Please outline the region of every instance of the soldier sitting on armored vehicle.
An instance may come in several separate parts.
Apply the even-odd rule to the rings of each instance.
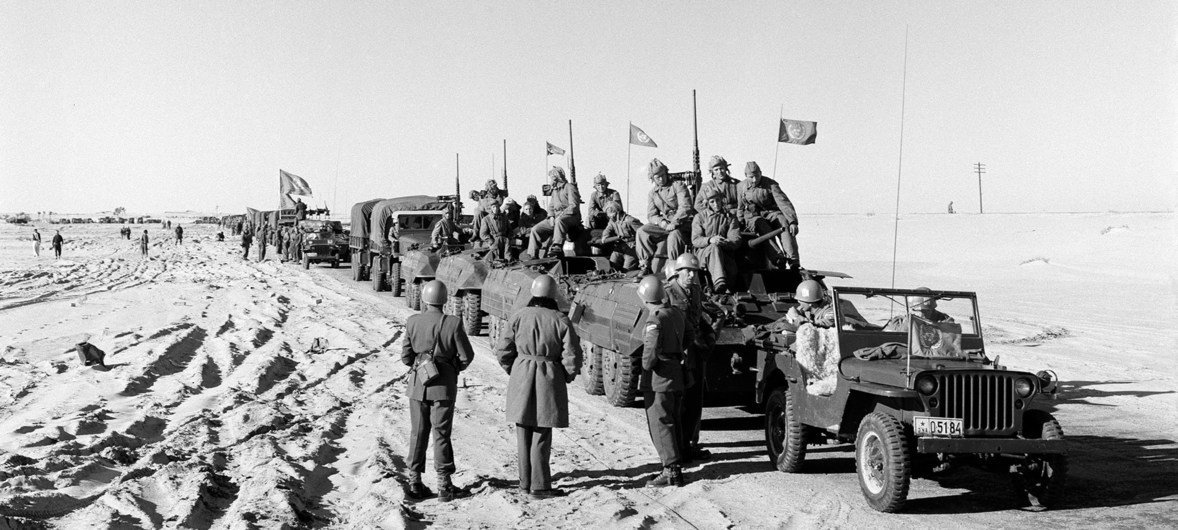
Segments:
[[[909,315],[914,314],[929,321],[936,323],[946,322],[950,323],[955,322],[953,318],[937,309],[937,303],[936,298],[929,296],[907,296],[906,300],[908,307],[908,313],[891,318],[884,326],[883,331],[898,331],[907,332],[909,328]],[[928,287],[920,287],[915,290],[926,292],[931,292]]]
[[[533,226],[530,233],[528,253],[532,260],[543,257],[544,250],[550,248],[559,251],[569,236],[570,231],[581,225],[580,205],[581,199],[576,185],[567,181],[564,170],[554,166],[548,173],[550,180],[550,189],[548,218]]]
[[[518,226],[521,209],[520,205],[512,198],[509,197],[504,200],[502,211],[507,218],[508,219],[509,227],[512,231]]]
[[[798,232],[798,219],[794,207],[777,182],[761,175],[761,171],[756,162],[749,161],[745,169],[746,179],[739,184],[738,193],[738,208],[744,219],[745,227],[761,235],[768,233],[777,228],[784,228],[780,236],[785,248],[775,250],[782,252],[792,265],[799,265],[800,261],[796,236]]]
[[[709,160],[709,168],[712,179],[702,184],[696,196],[694,206],[697,211],[703,210],[706,205],[707,198],[714,190],[721,193],[724,210],[730,212],[737,207],[739,182],[738,180],[730,176],[729,164],[722,156],[716,155]]]
[[[736,284],[737,271],[735,253],[741,242],[741,238],[738,221],[724,205],[724,196],[721,190],[714,187],[708,190],[705,183],[705,188],[701,190],[701,195],[708,193],[702,203],[704,207],[696,215],[692,223],[692,244],[696,256],[703,262],[703,267],[710,275],[714,292],[721,293],[727,292],[730,286]]]
[[[488,210],[481,223],[479,238],[483,245],[487,246],[491,249],[484,259],[505,260],[511,260],[510,243],[510,230],[506,215],[500,211],[500,206],[497,202],[493,202],[488,205]]]
[[[605,228],[608,224],[610,219],[608,214],[605,210],[605,206],[611,202],[621,203],[621,196],[617,191],[609,188],[609,183],[605,175],[600,173],[594,177],[594,191],[591,196],[591,199],[588,205],[588,217],[586,220],[586,228],[591,230]]]
[[[445,246],[457,245],[461,244],[461,233],[459,227],[453,220],[453,212],[447,209],[443,214],[441,219],[435,223],[431,235],[431,249],[436,250]]]
[[[637,253],[634,245],[637,231],[642,226],[641,222],[624,211],[620,202],[611,201],[603,207],[610,219],[597,243],[603,251],[608,253],[610,261],[617,270],[628,271],[636,269],[638,265]]]
[[[648,195],[648,222],[638,230],[637,234],[639,267],[643,274],[651,274],[662,265],[652,263],[657,251],[658,243],[666,241],[665,256],[678,256],[687,250],[687,244],[690,237],[690,223],[693,212],[689,191],[684,183],[671,179],[666,166],[657,159],[653,159],[648,166],[649,177],[654,185]]]
[[[499,188],[497,181],[491,179],[486,182],[484,190],[472,192],[471,198],[477,200],[473,215],[474,222],[472,226],[475,239],[481,239],[483,221],[490,211],[491,204],[501,205],[503,200],[507,197],[507,192]]]

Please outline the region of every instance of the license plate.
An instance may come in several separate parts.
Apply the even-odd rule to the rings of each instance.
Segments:
[[[914,433],[918,436],[941,437],[963,437],[963,420],[959,418],[914,417]]]

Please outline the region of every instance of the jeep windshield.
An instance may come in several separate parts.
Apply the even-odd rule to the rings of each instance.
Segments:
[[[887,342],[906,344],[913,357],[964,357],[967,350],[981,347],[981,335],[978,325],[976,296],[972,293],[902,289],[877,289],[837,288],[835,295],[838,306],[836,314],[840,334],[858,345],[877,346]]]

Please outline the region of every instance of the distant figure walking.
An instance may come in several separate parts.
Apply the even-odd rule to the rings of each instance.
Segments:
[[[950,214],[954,214],[955,212],[954,205],[953,201],[950,201],[948,207],[948,213]]]
[[[149,239],[148,230],[144,230],[140,238],[140,242],[141,254],[143,257],[147,257],[148,253]]]
[[[60,229],[58,229],[55,234],[51,241],[51,244],[55,253],[55,258],[60,258],[62,253],[62,246],[64,242],[64,239],[60,232]]]
[[[183,229],[181,225],[177,225],[175,229],[175,233],[177,245],[181,245],[183,241]]]
[[[42,241],[42,237],[38,230],[34,229],[32,238],[34,243],[34,250],[37,257],[39,257],[41,248]]]
[[[242,233],[241,245],[243,249],[243,259],[248,259],[249,255],[250,248],[253,242],[253,232],[250,230],[244,230]]]

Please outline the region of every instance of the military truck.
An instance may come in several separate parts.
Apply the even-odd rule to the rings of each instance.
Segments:
[[[708,359],[704,382],[706,395],[715,400],[752,403],[758,356],[758,350],[750,341],[751,326],[768,325],[780,319],[796,304],[792,294],[803,280],[812,279],[822,282],[827,277],[850,278],[843,273],[815,270],[770,268],[743,274],[736,294],[711,295],[705,299],[703,319],[715,334],[716,343]],[[631,406],[637,398],[645,324],[648,313],[646,305],[637,295],[637,279],[595,281],[579,287],[569,316],[584,346],[586,373],[580,378],[586,391],[593,395],[604,395],[610,404],[620,407]]]
[[[349,261],[350,257],[349,247],[342,224],[338,221],[316,220],[305,220],[299,223],[299,228],[304,233],[301,245],[301,261],[304,269],[308,269],[311,263],[329,262],[333,268],[337,268],[341,262]]]
[[[943,463],[962,462],[1011,473],[1017,494],[1026,502],[1048,508],[1061,500],[1068,470],[1067,451],[1061,426],[1047,408],[1057,389],[1053,373],[1010,370],[986,354],[975,292],[835,287],[832,294],[837,326],[824,332],[837,334],[837,350],[827,354],[838,355],[836,371],[823,375],[809,363],[808,347],[788,347],[796,330],[760,331],[754,341],[758,346],[756,398],[765,408],[765,435],[769,459],[783,472],[801,472],[808,444],[853,442],[860,488],[868,504],[877,511],[894,512],[904,507],[912,474]]]
[[[622,273],[613,270],[607,258],[595,256],[558,256],[549,258],[519,262],[490,268],[483,286],[481,298],[481,313],[488,317],[489,334],[493,345],[498,341],[503,327],[510,315],[526,306],[531,299],[530,290],[533,280],[541,274],[548,274],[555,278],[561,288],[555,301],[560,311],[567,314],[571,308],[574,296],[581,285],[600,280],[623,277]],[[458,314],[459,309],[455,301],[452,314]]]
[[[368,256],[369,250],[369,231],[371,214],[376,204],[385,200],[377,198],[357,203],[351,208],[351,217],[349,241],[352,271],[352,280],[357,281],[364,281],[368,279],[370,262],[364,258]]]
[[[373,288],[377,292],[389,289],[395,297],[402,295],[401,257],[410,251],[429,247],[433,225],[441,219],[445,211],[450,210],[458,199],[453,196],[409,196],[380,201],[373,206],[368,233],[369,240],[367,260]]]

